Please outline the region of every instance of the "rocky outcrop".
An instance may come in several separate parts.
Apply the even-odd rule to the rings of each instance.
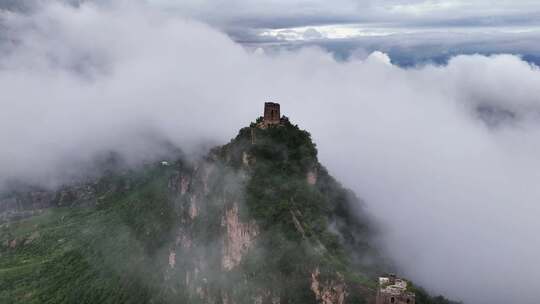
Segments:
[[[300,221],[298,220],[297,215],[301,216],[301,214],[300,212],[296,210],[296,214],[291,208],[290,213],[292,217],[293,223],[298,232],[300,232],[303,238],[306,239],[306,234],[304,229]]]
[[[169,252],[169,256],[168,263],[170,268],[174,269],[176,265],[176,252],[173,250]]]
[[[343,276],[338,273],[336,279],[321,280],[321,276],[318,268],[312,272],[311,277],[311,289],[314,293],[318,302],[322,304],[343,304],[347,295],[346,287]]]
[[[245,168],[249,168],[249,167],[254,165],[256,162],[256,161],[255,157],[254,157],[248,153],[244,151],[242,154],[242,163]]]
[[[184,175],[182,175],[180,179],[180,194],[183,195],[188,191],[188,186],[189,188],[190,181],[188,177]]]
[[[202,169],[202,182],[203,184],[204,194],[208,194],[210,191],[209,180],[211,175],[214,170],[214,166],[212,165],[204,165]]]
[[[239,218],[239,213],[238,204],[234,203],[232,207],[226,210],[222,220],[222,226],[225,227],[225,234],[223,242],[223,246],[222,267],[226,270],[230,270],[240,263],[243,256],[249,249],[258,233],[258,228],[255,222],[251,221],[247,223],[242,223]]]
[[[248,153],[244,151],[242,154],[242,162],[244,166],[249,166],[249,157]]]
[[[199,208],[197,205],[197,197],[196,195],[192,195],[190,198],[188,212],[190,219],[195,219],[199,213]]]
[[[128,251],[134,245],[146,250],[135,253],[142,263],[122,264],[122,259],[113,259],[124,269],[135,268],[133,282],[139,278],[138,271],[144,276],[143,285],[131,284],[143,288],[151,269],[151,288],[160,293],[151,297],[154,302],[222,304],[252,303],[261,304],[300,303],[343,304],[348,295],[358,300],[355,283],[348,280],[355,269],[340,268],[344,276],[335,273],[334,265],[350,266],[337,242],[347,240],[338,237],[341,227],[333,229],[325,224],[336,222],[356,225],[355,221],[346,216],[349,195],[326,171],[317,161],[316,150],[307,133],[288,123],[262,130],[254,126],[242,129],[237,137],[227,145],[213,149],[210,154],[199,160],[163,162],[124,174],[108,175],[92,184],[69,187],[56,191],[48,191],[34,188],[11,196],[0,196],[8,208],[33,215],[26,210],[44,210],[49,207],[73,205],[80,206],[82,202],[95,203],[98,208],[85,208],[89,215],[99,217],[104,216],[104,222],[112,222],[137,238],[137,243],[129,242]],[[7,234],[0,243],[0,250],[10,253],[24,248],[25,244],[39,245],[48,237],[45,230],[42,234],[31,234],[26,238],[16,234]],[[110,230],[87,229],[99,237],[87,238],[91,242],[100,237],[107,238]],[[369,248],[355,237],[350,250]],[[346,227],[351,234],[357,235],[356,226]],[[118,275],[123,278],[128,276],[123,272]],[[66,238],[66,245],[71,245],[70,239]],[[161,301],[161,296],[172,301]],[[62,244],[62,239],[53,245]]]
[[[313,185],[315,185],[317,181],[318,175],[318,173],[316,169],[311,169],[313,170],[308,171],[306,178],[308,184]]]

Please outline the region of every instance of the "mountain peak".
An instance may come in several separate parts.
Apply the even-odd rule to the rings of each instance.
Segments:
[[[9,275],[0,284],[7,284],[0,296],[5,302],[30,303],[36,302],[137,303],[362,303],[374,300],[377,286],[376,277],[388,267],[372,244],[373,230],[358,198],[334,179],[317,159],[317,150],[310,134],[280,115],[279,104],[266,103],[264,116],[239,131],[238,135],[227,144],[212,149],[208,157],[191,163],[183,159],[159,162],[136,169],[112,172],[92,182],[45,193],[34,193],[8,198],[17,211],[26,212],[23,219],[18,218],[0,226],[0,253],[6,262],[0,266],[0,270]],[[40,212],[27,212],[35,206],[39,206]]]

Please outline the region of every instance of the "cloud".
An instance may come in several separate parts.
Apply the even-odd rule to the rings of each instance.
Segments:
[[[251,1],[237,0],[220,3],[211,0],[195,1],[149,0],[151,4],[175,9],[187,15],[217,24],[226,25],[236,25],[241,24],[245,27],[264,28],[285,28],[328,24],[365,23],[383,23],[397,26],[406,24],[411,25],[418,25],[430,23],[468,24],[466,25],[485,24],[500,25],[508,22],[526,24],[539,24],[531,16],[540,13],[540,4],[533,0],[502,1],[496,0],[474,0],[470,1],[452,0],[393,0],[369,1],[340,0],[331,2],[319,0],[286,1],[266,0],[255,3]]]
[[[323,36],[320,32],[313,28],[309,28],[303,32],[303,38],[306,39],[319,39],[323,37]]]
[[[282,49],[296,50],[307,47],[319,47],[328,51],[341,60],[346,60],[360,52],[368,52],[381,51],[389,54],[396,65],[407,67],[412,67],[428,63],[445,64],[453,57],[464,54],[483,54],[487,55],[503,53],[518,55],[529,62],[540,64],[540,56],[536,55],[540,52],[540,32],[536,30],[517,29],[515,28],[504,31],[491,31],[487,29],[462,29],[458,31],[419,32],[405,33],[378,32],[366,33],[362,36],[344,37],[336,39],[321,39],[314,41],[298,40],[290,39],[299,36],[298,31],[287,30],[287,39],[281,40],[276,36],[265,34],[263,39],[258,38],[252,41],[250,37],[242,37],[242,43],[251,47],[258,47],[265,48],[269,52]],[[278,33],[283,31],[274,31]]]
[[[200,1],[147,0],[152,5],[174,11],[180,14],[194,18],[219,28],[232,37],[237,42],[258,47],[282,47],[293,48],[298,45],[315,44],[334,52],[338,58],[345,57],[357,48],[381,50],[381,43],[387,53],[391,51],[394,62],[405,67],[428,61],[442,62],[455,55],[463,53],[480,53],[489,55],[501,52],[526,55],[527,60],[538,63],[540,59],[537,54],[539,48],[538,37],[540,33],[540,2],[525,0],[504,1],[494,0],[453,1],[443,0],[405,0],[361,1],[349,0],[329,1],[313,0],[291,1],[269,1],[257,2],[241,0],[228,1],[224,3],[209,0]],[[321,33],[321,37],[309,37],[304,34],[308,28]],[[402,46],[412,42],[416,47],[413,51]],[[449,54],[439,54],[446,49],[450,50]]]
[[[517,57],[506,55],[487,57],[478,55],[454,57],[445,66],[431,65],[408,69],[398,67],[383,53],[355,57],[351,61],[338,62],[328,53],[316,47],[267,54],[263,52],[251,53],[221,32],[201,23],[176,17],[142,4],[102,6],[86,3],[77,8],[51,3],[28,15],[2,12],[0,16],[3,39],[0,46],[0,138],[2,142],[0,153],[1,182],[15,178],[48,184],[53,180],[59,180],[105,151],[116,151],[134,162],[159,155],[160,142],[169,142],[188,151],[195,151],[200,143],[227,142],[237,130],[260,115],[263,101],[278,100],[285,114],[311,132],[318,145],[321,160],[342,181],[366,199],[369,211],[386,227],[381,242],[406,275],[433,291],[473,303],[536,303],[535,283],[540,280],[540,245],[537,241],[540,190],[536,184],[540,177],[540,119],[540,71]]]
[[[540,2],[533,0],[502,1],[498,0],[449,1],[445,0],[394,0],[372,1],[341,0],[332,2],[317,0],[286,1],[266,0],[257,2],[242,0],[222,2],[210,0],[135,0],[136,4],[145,3],[149,6],[166,11],[170,14],[179,15],[204,22],[228,34],[233,40],[246,46],[270,48],[295,48],[313,44],[331,51],[338,58],[346,58],[359,48],[370,51],[380,50],[389,53],[399,66],[411,66],[428,62],[446,63],[449,58],[461,54],[483,54],[510,53],[523,56],[528,62],[540,63],[539,49],[540,23]],[[0,0],[0,10],[32,11],[47,3],[60,1],[75,6],[85,3],[92,3],[103,6],[116,6],[124,0],[42,0],[38,1],[22,0]]]
[[[386,54],[379,51],[374,51],[376,52],[371,53],[367,58],[368,61],[372,61],[381,63],[389,65],[391,65],[391,61],[390,57]]]

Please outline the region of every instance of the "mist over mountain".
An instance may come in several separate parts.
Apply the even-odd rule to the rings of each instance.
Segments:
[[[330,54],[316,46],[289,51],[266,52],[261,48],[244,48],[222,31],[200,22],[146,4],[92,3],[70,6],[55,2],[46,2],[32,11],[3,10],[0,14],[0,137],[0,183],[6,191],[7,185],[17,182],[54,188],[90,171],[95,161],[110,153],[119,153],[131,167],[165,158],[178,148],[193,157],[204,155],[213,144],[228,142],[240,126],[246,125],[260,113],[262,100],[278,100],[291,118],[313,134],[321,160],[338,179],[365,199],[366,211],[379,222],[382,230],[379,242],[403,273],[432,292],[472,303],[535,303],[534,283],[540,279],[540,269],[536,259],[540,252],[536,234],[540,192],[536,186],[538,178],[540,73],[537,67],[514,55],[463,55],[454,57],[445,64],[403,68],[393,64],[393,59],[384,53],[376,52],[338,61]]]
[[[0,265],[0,300],[4,303],[306,303],[374,303],[377,296],[377,275],[394,268],[375,244],[376,229],[365,213],[363,202],[352,192],[342,187],[317,160],[317,150],[308,133],[278,114],[274,122],[261,118],[240,130],[237,136],[226,145],[214,147],[204,158],[188,161],[180,153],[167,160],[130,169],[111,159],[100,177],[65,185],[54,191],[37,188],[16,188],[0,197],[0,253],[3,259]],[[419,304],[453,304],[441,296],[433,298],[419,286],[409,283],[409,297]]]

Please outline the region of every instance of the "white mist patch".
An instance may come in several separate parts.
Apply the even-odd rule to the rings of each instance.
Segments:
[[[304,49],[298,52],[267,55],[263,52],[250,53],[221,33],[207,26],[139,5],[105,6],[81,5],[78,9],[50,3],[29,16],[1,12],[0,69],[0,183],[13,178],[50,185],[51,180],[64,181],[75,170],[103,151],[115,151],[135,162],[156,155],[160,142],[167,141],[190,152],[206,141],[227,142],[237,131],[261,114],[263,101],[280,101],[283,113],[314,134],[323,164],[366,200],[370,211],[385,227],[382,242],[406,276],[436,292],[472,303],[536,303],[536,282],[540,281],[540,244],[537,237],[540,191],[536,184],[540,178],[540,71],[514,56],[458,56],[445,65],[403,69],[393,65],[387,55],[376,52],[365,59],[341,63],[319,49]],[[481,106],[488,113],[508,113],[511,122],[492,128],[479,118],[477,109]]]

